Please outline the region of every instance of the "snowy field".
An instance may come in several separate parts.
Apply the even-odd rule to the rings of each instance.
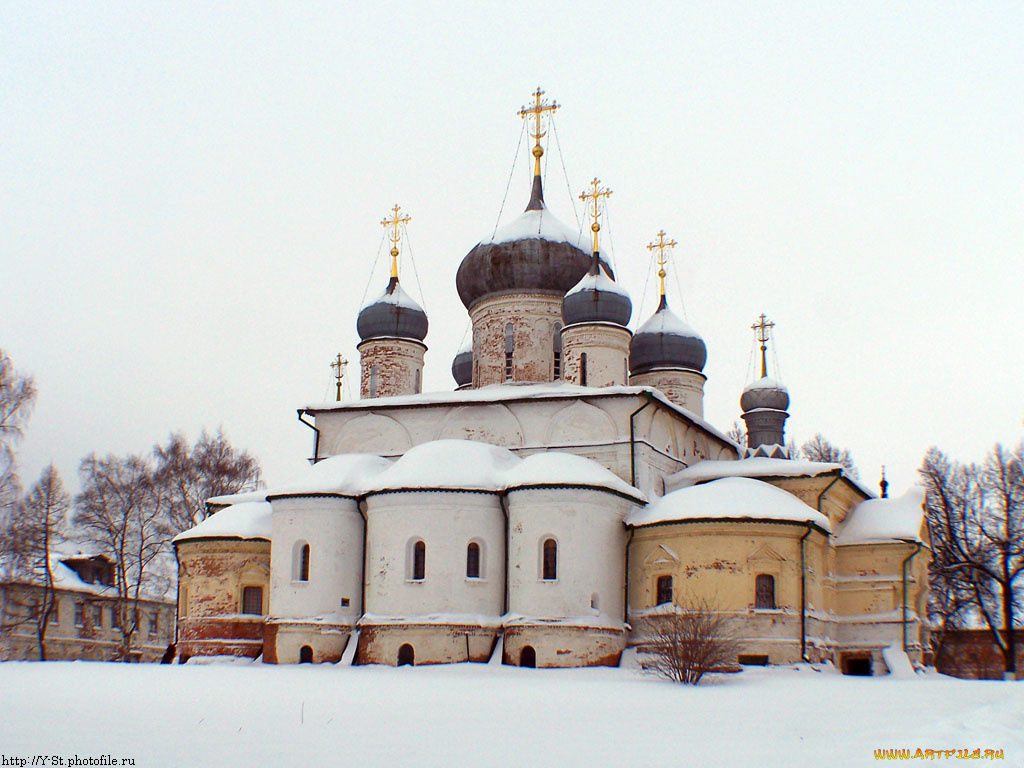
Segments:
[[[962,681],[933,674],[906,679],[849,677],[808,667],[756,669],[714,678],[696,688],[669,684],[630,669],[539,670],[470,664],[410,668],[263,665],[247,663],[180,666],[13,662],[0,664],[0,752],[6,760],[42,755],[93,757],[129,758],[138,766],[459,766],[877,766],[876,748],[1004,750],[1003,766],[1024,766],[1024,683]],[[957,765],[955,757],[938,761]]]

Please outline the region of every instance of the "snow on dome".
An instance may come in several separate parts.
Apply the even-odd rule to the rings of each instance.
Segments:
[[[779,382],[769,377],[765,376],[758,379],[745,387],[744,391],[750,391],[763,389],[787,392],[787,388]]]
[[[496,244],[529,239],[540,239],[555,242],[564,242],[578,247],[585,251],[587,247],[586,239],[583,231],[575,231],[564,224],[546,209],[542,208],[538,210],[528,210],[504,226],[497,229],[492,237],[479,242]]]
[[[393,288],[389,285],[382,293],[372,300],[363,305],[361,310],[373,305],[380,304],[389,304],[422,312],[423,310],[421,306],[405,292],[400,283],[396,281]]]
[[[646,497],[638,490],[595,461],[579,455],[550,451],[529,456],[522,460],[520,464],[505,473],[505,481],[508,488],[536,485],[576,485],[608,488],[646,502]]]
[[[765,482],[742,477],[728,477],[704,484],[672,491],[645,508],[635,510],[627,516],[626,523],[635,526],[698,519],[752,519],[762,521],[786,521],[809,522],[826,531],[831,531],[826,517],[791,494]]]
[[[319,461],[310,467],[304,479],[268,491],[267,496],[273,498],[284,496],[318,493],[335,493],[355,496],[360,494],[364,486],[374,481],[379,474],[391,466],[393,462],[380,456],[369,454],[340,454]]]
[[[602,269],[595,275],[588,273],[571,289],[565,294],[567,296],[584,291],[596,291],[617,294],[629,298],[628,292],[621,286],[606,275]]]
[[[271,505],[266,502],[242,502],[228,507],[207,518],[196,526],[177,535],[172,541],[177,542],[190,539],[213,538],[262,539],[269,540],[271,535]]]
[[[921,542],[920,533],[924,518],[923,506],[925,499],[924,489],[914,486],[900,497],[870,499],[859,504],[845,520],[836,535],[836,545],[848,545],[900,541]]]
[[[379,474],[367,487],[366,491],[408,488],[425,488],[483,490],[495,490],[504,486],[503,472],[517,465],[521,461],[508,449],[482,442],[452,439],[432,441],[415,446],[409,450],[389,468]]]
[[[642,325],[636,330],[636,335],[647,333],[656,334],[666,334],[684,337],[701,338],[698,332],[666,307],[657,311]]]

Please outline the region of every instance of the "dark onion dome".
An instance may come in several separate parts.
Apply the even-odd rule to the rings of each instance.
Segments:
[[[562,317],[566,325],[577,323],[598,322],[614,323],[623,326],[628,325],[632,312],[632,304],[627,292],[606,275],[599,265],[597,252],[592,257],[591,270],[564,296],[562,307]]]
[[[473,369],[473,353],[471,345],[460,350],[453,359],[452,368],[452,374],[458,386],[460,387],[468,385],[472,383]]]
[[[422,341],[427,334],[428,322],[425,312],[400,286],[397,277],[392,277],[383,294],[360,310],[357,320],[357,330],[361,340],[385,337],[394,337]]]
[[[663,295],[658,310],[635,333],[630,345],[629,366],[631,374],[638,374],[661,368],[684,368],[701,371],[706,363],[707,353],[704,341],[695,330],[669,310]]]
[[[784,386],[775,380],[765,376],[747,386],[742,393],[740,402],[743,412],[749,412],[756,409],[770,409],[784,411],[788,408],[790,402],[788,392]]]
[[[585,250],[586,234],[572,230],[547,211],[543,201],[540,177],[535,176],[530,203],[525,212],[512,222],[497,230],[493,237],[476,245],[464,258],[457,272],[456,285],[460,298],[467,309],[487,296],[509,292],[565,294],[587,273],[591,258]],[[612,273],[604,263],[605,271]]]

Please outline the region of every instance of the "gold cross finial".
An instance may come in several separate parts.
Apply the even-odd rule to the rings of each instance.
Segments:
[[[534,175],[538,177],[541,173],[540,166],[540,159],[544,152],[539,140],[547,134],[541,128],[542,115],[546,112],[553,113],[561,106],[553,101],[541,100],[545,93],[539,86],[533,94],[534,100],[534,105],[529,107],[523,105],[517,114],[524,119],[534,119],[534,129],[531,133],[531,137],[535,139],[535,146],[532,151],[535,160]]]
[[[660,297],[665,297],[665,275],[666,277],[665,265],[667,261],[667,257],[665,253],[665,248],[674,248],[678,243],[674,240],[665,241],[665,237],[666,233],[661,229],[657,235],[659,241],[650,243],[646,247],[653,252],[656,248],[658,252],[657,256],[659,268],[658,274],[659,280],[659,293]]]
[[[400,216],[400,206],[396,204],[392,210],[392,217],[383,219],[381,223],[385,228],[390,227],[392,231],[388,234],[392,244],[390,254],[392,259],[391,270],[391,278],[398,278],[398,271],[397,260],[399,253],[398,244],[401,238],[399,228],[410,221],[411,217],[407,215]]]
[[[593,221],[591,227],[593,234],[593,252],[598,252],[599,248],[599,238],[598,234],[601,228],[598,220],[601,214],[601,209],[599,205],[601,197],[606,199],[612,194],[612,190],[606,188],[600,189],[600,181],[595,177],[590,183],[591,191],[582,193],[578,196],[586,204],[593,204],[589,213]]]
[[[767,377],[766,356],[766,343],[770,338],[770,332],[775,323],[767,319],[765,314],[761,313],[759,321],[751,326],[751,329],[755,331],[756,339],[761,343],[761,378]]]
[[[336,399],[339,403],[342,399],[342,389],[343,381],[347,367],[348,361],[339,353],[336,358],[331,364],[332,369],[334,369],[335,373],[337,391],[336,395]]]

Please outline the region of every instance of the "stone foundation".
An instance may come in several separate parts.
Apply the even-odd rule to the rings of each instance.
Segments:
[[[351,627],[340,624],[308,623],[277,620],[270,620],[266,625],[264,649],[264,662],[274,664],[289,664],[302,662],[302,650],[305,646],[310,649],[312,663],[335,663],[340,661],[351,636]]]
[[[503,663],[516,666],[522,666],[524,648],[528,646],[534,650],[536,667],[558,668],[596,666],[617,666],[622,652],[626,646],[627,636],[625,630],[545,623],[541,624],[518,624],[505,628]]]
[[[416,665],[464,662],[468,661],[484,663],[489,660],[499,632],[498,628],[489,628],[476,625],[403,624],[361,624],[356,658],[358,664],[381,664],[394,666],[398,664],[400,651],[403,646],[411,646],[413,655],[412,663]]]

